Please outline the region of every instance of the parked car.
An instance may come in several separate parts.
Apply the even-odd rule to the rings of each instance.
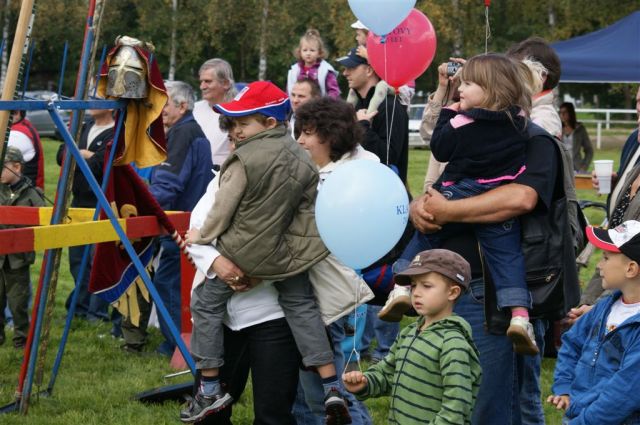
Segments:
[[[424,148],[429,148],[429,143],[424,141],[421,137],[419,133],[420,126],[425,106],[425,104],[411,104],[408,109],[409,121],[409,143],[411,147]]]
[[[26,116],[33,125],[41,137],[55,138],[61,140],[62,138],[55,125],[48,111],[46,110],[32,110],[28,111]],[[54,91],[40,90],[34,91],[27,91],[24,96],[24,100],[43,100],[47,101],[57,99],[57,95]],[[60,115],[65,124],[68,124],[70,117],[70,110],[59,110]]]

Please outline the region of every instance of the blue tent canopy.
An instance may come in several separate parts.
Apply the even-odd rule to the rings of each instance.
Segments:
[[[603,29],[567,40],[556,42],[551,45],[560,57],[562,69],[561,82],[640,82],[640,11],[636,11],[630,15]]]

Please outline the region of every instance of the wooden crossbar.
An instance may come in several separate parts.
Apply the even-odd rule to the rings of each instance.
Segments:
[[[37,251],[119,240],[118,236],[109,220],[99,220],[65,224],[18,228],[0,230],[0,255],[21,252]],[[129,239],[160,235],[166,233],[154,216],[141,216],[118,220]],[[186,212],[177,212],[168,216],[178,232],[182,232],[188,229],[190,213]],[[30,215],[31,224],[35,219],[40,220],[39,211],[36,215],[32,210]],[[27,209],[34,210],[39,209],[26,207]],[[93,215],[93,210],[88,209]]]

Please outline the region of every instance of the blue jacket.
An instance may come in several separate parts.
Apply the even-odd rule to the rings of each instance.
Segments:
[[[208,184],[213,178],[211,154],[211,147],[202,130],[189,111],[170,128],[167,134],[167,159],[153,170],[150,181],[151,183],[149,189],[164,210],[192,211],[198,201],[205,191]]]
[[[570,425],[584,424],[603,425],[612,424],[640,424],[640,380],[638,376],[640,369],[640,314],[631,317],[613,331],[606,333],[606,321],[613,304],[621,295],[621,291],[616,291],[610,296],[597,303],[591,311],[581,318],[576,323],[562,338],[562,345],[557,359],[552,390],[555,395],[569,394],[570,404],[566,414]]]

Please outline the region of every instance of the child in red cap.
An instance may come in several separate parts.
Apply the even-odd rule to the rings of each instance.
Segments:
[[[194,324],[190,349],[202,374],[202,384],[194,400],[181,414],[182,422],[194,422],[231,404],[231,396],[220,388],[217,371],[223,363],[223,319],[227,301],[236,290],[244,290],[262,280],[273,282],[279,293],[279,301],[306,366],[316,368],[323,379],[327,423],[336,424],[351,423],[347,407],[340,391],[331,349],[306,271],[327,256],[328,252],[319,235],[315,222],[314,209],[318,180],[317,172],[307,153],[292,139],[284,122],[290,113],[290,103],[286,94],[270,82],[260,81],[249,84],[231,102],[215,105],[214,109],[221,114],[221,124],[235,143],[235,149],[221,167],[220,185],[213,205],[201,229],[191,229],[187,235],[187,243],[208,244],[214,242],[218,251],[235,266],[227,275],[208,275],[203,285],[194,288],[191,301],[191,310]]]
[[[640,381],[637,376],[640,365],[640,222],[631,219],[611,230],[587,227],[587,235],[590,242],[605,252],[598,265],[604,289],[614,290],[611,295],[603,299],[575,323],[571,329],[563,335],[561,348],[558,354],[552,389],[553,394],[546,400],[565,412],[562,424],[640,424]]]

